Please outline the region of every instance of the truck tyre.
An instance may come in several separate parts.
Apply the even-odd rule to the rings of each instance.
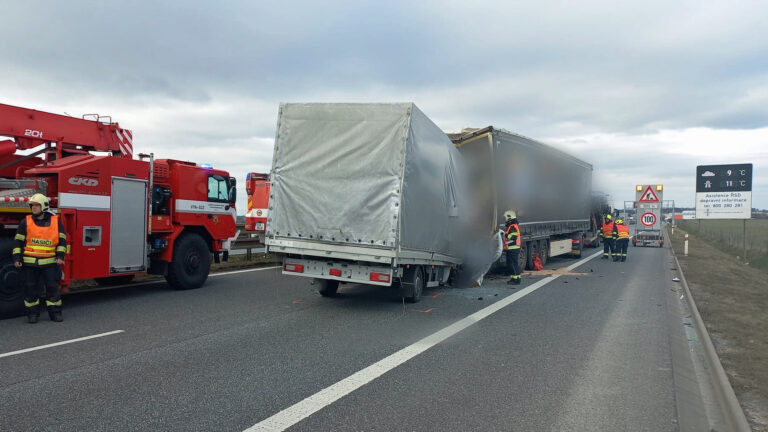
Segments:
[[[100,286],[107,287],[121,285],[129,283],[133,280],[135,275],[132,274],[128,275],[123,275],[107,277],[99,278],[95,278],[94,281]]]
[[[538,241],[527,242],[527,254],[526,261],[525,270],[533,270],[534,268],[533,262],[535,257],[538,252]]]
[[[168,265],[168,272],[166,279],[173,288],[179,290],[195,289],[201,287],[206,280],[210,271],[211,255],[205,240],[200,235],[193,233],[183,233],[175,242],[172,261]]]
[[[544,239],[539,241],[539,255],[542,262],[542,265],[546,266],[548,259],[549,249],[548,240]]]
[[[520,252],[518,256],[518,264],[520,269],[522,270],[526,268],[528,257],[529,242],[521,242],[520,251]]]
[[[318,286],[317,290],[320,295],[324,297],[332,297],[336,295],[338,290],[339,284],[339,280],[315,279]]]
[[[14,267],[11,253],[14,243],[12,239],[2,239],[0,242],[0,319],[8,318],[24,314],[23,301],[23,287],[20,269]]]
[[[412,266],[410,269],[406,270],[404,277],[401,281],[404,291],[403,296],[408,303],[416,303],[421,300],[423,291],[425,286],[424,272],[421,266]]]

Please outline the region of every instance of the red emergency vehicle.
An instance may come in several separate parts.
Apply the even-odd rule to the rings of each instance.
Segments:
[[[207,280],[212,256],[218,261],[220,252],[224,252],[224,259],[236,233],[236,181],[227,172],[185,161],[166,159],[155,160],[152,155],[139,155],[138,160],[133,153],[133,134],[109,118],[96,115],[76,118],[0,104],[0,317],[15,315],[21,310],[23,292],[19,271],[12,266],[13,238],[20,219],[29,214],[28,198],[40,192],[51,199],[51,207],[62,219],[68,238],[69,248],[62,271],[62,293],[74,280],[95,279],[101,284],[111,285],[129,282],[137,273],[162,274],[175,289],[199,288]]]
[[[247,209],[245,225],[245,230],[256,233],[263,244],[264,236],[266,232],[266,226],[268,219],[270,187],[269,174],[257,173],[253,172],[247,174],[246,179],[247,205]]]

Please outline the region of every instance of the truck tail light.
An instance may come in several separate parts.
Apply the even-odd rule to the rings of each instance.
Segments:
[[[341,277],[342,275],[342,271],[339,269],[330,269],[329,274],[332,276]]]
[[[580,242],[580,240],[578,239],[572,239],[572,244],[579,244]]]
[[[304,266],[300,264],[294,264],[286,263],[284,266],[284,271],[289,272],[303,273],[304,271]]]
[[[371,273],[370,276],[370,281],[379,282],[389,283],[390,281],[390,276],[389,274],[379,273]]]

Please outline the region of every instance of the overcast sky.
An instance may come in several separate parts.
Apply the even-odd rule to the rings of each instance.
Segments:
[[[634,198],[635,183],[664,183],[666,199],[674,199],[678,206],[694,206],[696,164],[754,163],[753,207],[768,208],[768,37],[768,4],[761,2],[646,1],[642,2],[589,1],[571,2],[398,1],[376,2],[327,0],[322,2],[192,1],[167,2],[35,1],[2,1],[3,24],[0,28],[0,102],[78,116],[84,113],[108,114],[135,133],[135,151],[208,163],[230,171],[242,184],[246,171],[269,171],[279,102],[414,102],[444,131],[493,125],[550,143],[593,164],[596,188],[610,193],[617,206]],[[245,208],[241,190],[240,213]]]

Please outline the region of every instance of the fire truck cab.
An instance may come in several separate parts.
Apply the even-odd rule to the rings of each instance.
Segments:
[[[263,243],[268,219],[269,207],[270,187],[269,174],[251,172],[247,174],[246,179],[247,205],[247,209],[245,225],[245,230],[253,232],[258,235],[259,239]]]
[[[20,220],[30,213],[27,201],[36,192],[50,197],[52,210],[60,215],[68,238],[68,250],[62,270],[62,293],[76,280],[94,279],[101,285],[115,285],[129,282],[137,273],[162,274],[175,289],[190,289],[202,286],[209,273],[212,254],[218,259],[220,251],[225,256],[236,234],[236,180],[226,172],[190,162],[168,159],[154,160],[153,155],[141,155],[134,160],[131,132],[100,116],[91,121],[0,104],[0,137],[10,137],[0,141],[0,317],[11,316],[21,312],[23,291],[20,273],[13,265],[11,254],[16,229]],[[17,154],[18,150],[39,149],[26,155]]]

